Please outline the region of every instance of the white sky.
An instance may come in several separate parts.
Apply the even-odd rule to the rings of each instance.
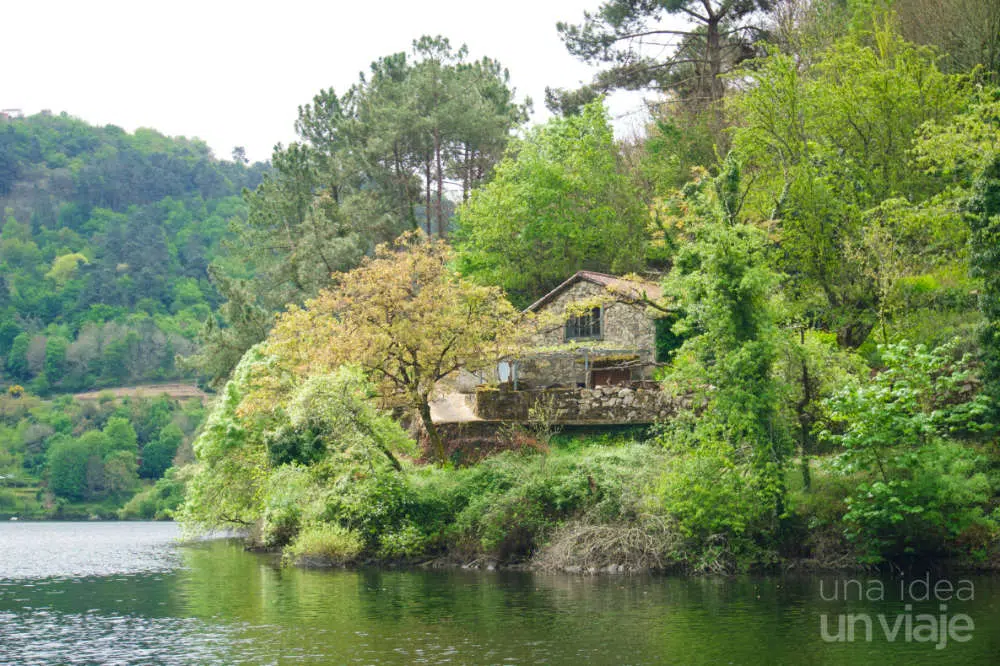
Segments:
[[[244,145],[251,160],[267,160],[275,143],[292,141],[297,108],[321,89],[332,86],[341,94],[377,57],[410,49],[411,41],[423,34],[444,35],[456,46],[467,43],[471,57],[493,56],[508,68],[519,97],[530,96],[534,102],[534,121],[545,120],[544,87],[572,87],[591,78],[593,71],[567,53],[555,29],[556,21],[580,22],[584,9],[596,9],[601,0],[509,0],[498,2],[439,0],[374,2],[219,0],[156,2],[149,0],[6,0],[0,3],[4,65],[0,80],[0,108],[22,108],[27,115],[42,110],[63,111],[97,125],[116,124],[130,131],[148,126],[168,135],[196,136],[206,141],[218,156],[228,159],[233,146]],[[618,95],[610,103],[619,133],[639,124],[634,113],[641,106],[637,95]]]

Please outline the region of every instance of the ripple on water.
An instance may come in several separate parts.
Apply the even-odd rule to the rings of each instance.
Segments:
[[[179,528],[173,523],[128,523],[128,534],[124,539],[122,523],[22,522],[0,523],[0,581],[51,578],[73,578],[170,571],[178,567],[179,559],[174,548],[179,534]]]
[[[233,635],[238,629],[222,626],[212,626],[192,618],[155,618],[86,614],[68,614],[43,611],[27,614],[0,613],[0,626],[16,626],[18,631],[8,634],[0,629],[0,664],[135,664],[139,663],[176,664],[243,664],[240,655],[232,653]]]

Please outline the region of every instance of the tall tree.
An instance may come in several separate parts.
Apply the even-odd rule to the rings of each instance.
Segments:
[[[741,125],[733,134],[733,147],[744,159],[746,170],[758,185],[747,195],[747,213],[776,226],[784,254],[781,269],[791,275],[802,299],[823,300],[822,325],[838,329],[841,342],[858,347],[874,325],[879,296],[851,250],[865,244],[865,221],[882,219],[877,210],[887,201],[900,196],[911,202],[925,202],[948,186],[946,180],[915,167],[912,148],[921,130],[929,122],[947,123],[969,99],[969,90],[962,78],[941,73],[930,50],[904,42],[887,18],[882,16],[820,51],[810,63],[775,51],[742,72],[748,90],[733,99],[731,110]]]
[[[763,33],[758,12],[770,8],[773,0],[606,0],[595,13],[585,12],[583,23],[577,25],[560,22],[557,28],[570,53],[589,63],[608,66],[596,78],[591,87],[599,92],[619,88],[667,91],[694,104],[703,106],[721,100],[725,91],[724,75],[753,53],[753,44]],[[554,94],[549,98],[555,102],[560,95]]]
[[[526,105],[517,103],[507,72],[495,59],[467,62],[467,48],[454,49],[444,37],[423,37],[413,43],[412,58],[401,52],[378,59],[343,96],[326,89],[300,108],[296,128],[302,141],[275,150],[273,161],[274,170],[255,191],[246,195],[250,211],[246,223],[236,225],[237,237],[230,248],[253,276],[241,287],[216,269],[214,278],[221,291],[231,293],[232,300],[220,310],[223,322],[209,321],[202,336],[205,349],[192,362],[208,371],[214,383],[222,384],[244,351],[261,339],[271,325],[267,315],[280,311],[287,304],[301,304],[330,283],[330,274],[349,270],[376,247],[423,223],[428,234],[447,235],[458,192],[464,197],[489,175],[502,154],[512,128],[526,118]]]

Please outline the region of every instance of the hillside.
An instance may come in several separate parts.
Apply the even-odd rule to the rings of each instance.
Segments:
[[[268,165],[247,165],[237,149],[234,162],[217,159],[202,141],[168,137],[146,128],[131,134],[115,126],[96,127],[66,115],[41,114],[22,118],[8,117],[0,121],[0,310],[0,385],[21,384],[36,394],[89,390],[129,383],[180,378],[184,373],[175,366],[174,356],[192,351],[194,336],[219,299],[206,271],[209,263],[218,259],[230,218],[246,216],[241,190],[257,186]]]

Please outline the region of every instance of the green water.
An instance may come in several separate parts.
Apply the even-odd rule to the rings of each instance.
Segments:
[[[1000,664],[1000,577],[949,575],[953,584],[965,579],[974,589],[974,599],[947,602],[948,615],[967,614],[974,624],[966,642],[943,646],[905,640],[904,630],[890,643],[881,633],[877,618],[871,643],[859,630],[853,642],[828,643],[820,636],[821,617],[826,614],[835,633],[839,613],[883,615],[892,623],[905,610],[897,579],[883,579],[882,601],[858,601],[853,586],[850,601],[828,601],[834,584],[857,578],[868,596],[874,594],[871,580],[862,576],[786,576],[722,578],[637,577],[588,577],[502,572],[437,571],[313,571],[279,568],[272,558],[246,553],[235,543],[221,540],[177,547],[175,526],[158,524],[0,524],[0,664],[682,664]],[[917,602],[909,613],[940,612],[940,602]]]

